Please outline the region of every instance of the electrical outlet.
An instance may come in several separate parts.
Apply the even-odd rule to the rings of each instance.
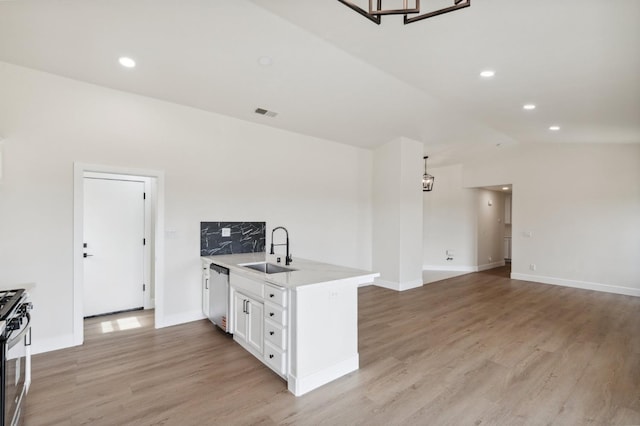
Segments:
[[[536,271],[537,267],[536,264],[531,264],[530,263],[529,268],[531,271]]]
[[[230,237],[231,233],[231,229],[229,228],[222,228],[221,232],[221,236],[224,237]]]

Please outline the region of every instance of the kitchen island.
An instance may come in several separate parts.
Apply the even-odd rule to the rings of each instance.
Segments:
[[[358,286],[372,282],[379,274],[367,271],[296,258],[291,265],[276,262],[279,256],[260,253],[239,254],[201,257],[206,271],[211,263],[228,269],[230,285],[229,300],[230,310],[227,320],[237,342],[287,381],[288,389],[297,397],[359,368],[358,341]],[[270,263],[290,270],[274,273],[267,273],[254,270],[249,266]]]

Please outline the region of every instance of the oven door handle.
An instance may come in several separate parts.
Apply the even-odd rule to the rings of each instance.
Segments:
[[[7,349],[9,349],[13,348],[26,333],[27,331],[30,327],[31,317],[28,311],[25,315],[27,319],[27,323],[25,327],[23,327],[19,334],[7,341]]]

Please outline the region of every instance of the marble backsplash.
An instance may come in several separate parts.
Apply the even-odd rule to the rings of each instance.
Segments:
[[[221,255],[241,253],[264,252],[266,241],[266,222],[201,222],[201,256]]]

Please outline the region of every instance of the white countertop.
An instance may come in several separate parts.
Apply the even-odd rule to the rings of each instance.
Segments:
[[[362,284],[372,282],[374,278],[379,276],[379,273],[351,268],[298,258],[294,258],[290,266],[284,266],[284,255],[270,255],[262,253],[252,253],[225,255],[209,256],[201,257],[205,261],[227,268],[232,272],[287,288],[295,288],[301,286],[346,280],[356,280]],[[265,261],[296,270],[289,272],[284,272],[272,274],[267,274],[241,266],[239,264],[265,262]],[[276,262],[277,257],[282,259],[281,264]]]

